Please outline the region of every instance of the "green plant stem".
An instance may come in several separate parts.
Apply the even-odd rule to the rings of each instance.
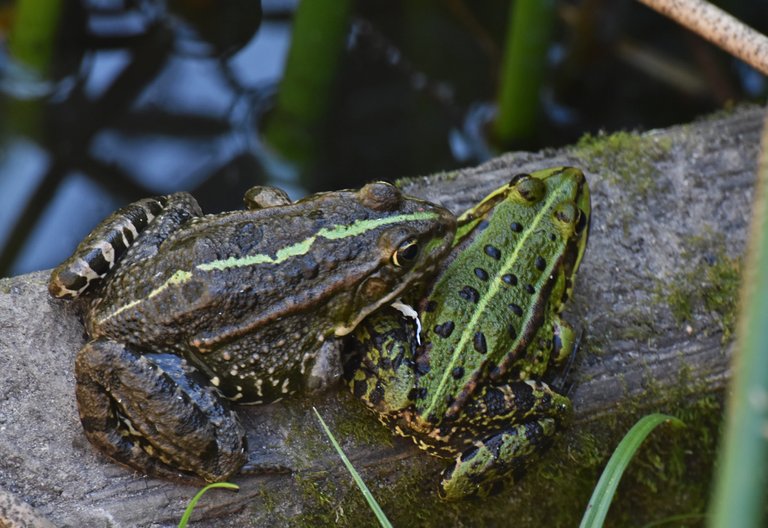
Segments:
[[[177,528],[185,528],[187,525],[190,519],[194,509],[199,501],[206,492],[212,489],[218,489],[216,488],[227,489],[237,491],[239,490],[239,486],[226,482],[215,482],[207,485],[196,493],[192,500],[188,504]]]
[[[531,136],[535,128],[539,107],[539,94],[543,80],[554,14],[554,0],[517,0],[510,12],[498,94],[498,112],[494,126],[494,140],[502,147],[512,144],[514,141]]]
[[[713,527],[744,527],[765,526],[765,499],[768,489],[768,118],[763,129],[762,147],[752,215],[751,233],[742,286],[742,308],[734,354],[734,371],[726,421],[726,429],[721,443],[719,469],[715,485],[709,525]]]
[[[337,453],[363,495],[370,508],[383,528],[393,528],[388,519],[359,474],[350,461],[333,435],[320,414],[314,406],[313,409],[325,433],[328,437]]]
[[[299,4],[294,21],[292,41],[278,95],[275,109],[266,122],[264,136],[269,144],[283,157],[301,167],[307,166],[315,155],[320,126],[327,115],[333,86],[347,35],[347,29],[351,0],[304,0]]]

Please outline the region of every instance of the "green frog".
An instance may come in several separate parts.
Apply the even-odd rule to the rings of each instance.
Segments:
[[[453,500],[471,496],[486,496],[501,488],[511,478],[519,477],[570,415],[571,401],[542,380],[575,349],[575,332],[559,315],[573,291],[574,277],[586,248],[591,210],[588,185],[580,169],[556,168],[516,176],[459,217],[453,246],[427,293],[408,300],[399,310],[413,313],[406,317],[390,306],[365,320],[353,334],[353,350],[358,355],[345,367],[352,392],[377,414],[381,421],[431,454],[454,460],[443,473],[438,492],[444,499]]]
[[[193,196],[183,193],[140,200],[112,214],[88,235],[70,258],[53,271],[48,289],[55,298],[86,297],[85,324],[89,340],[75,358],[76,394],[82,424],[89,440],[112,459],[153,476],[193,482],[227,480],[248,461],[244,430],[228,403],[272,403],[302,388],[319,389],[341,376],[339,352],[341,337],[351,332],[365,316],[428,278],[451,247],[456,218],[444,208],[403,194],[391,184],[376,181],[357,190],[321,193],[293,202],[279,189],[258,186],[245,194],[246,210],[204,216]]]

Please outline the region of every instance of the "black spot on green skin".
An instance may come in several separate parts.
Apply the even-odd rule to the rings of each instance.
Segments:
[[[413,369],[417,376],[423,376],[430,372],[430,366],[427,362],[423,360],[424,356],[421,356],[413,365]]]
[[[514,303],[510,303],[508,306],[513,313],[518,316],[522,316],[523,312],[522,308],[518,305]]]
[[[434,312],[438,305],[437,301],[431,300],[426,304],[425,311],[426,312]]]
[[[485,230],[490,224],[488,220],[483,220],[478,224],[477,229],[481,231]]]
[[[507,284],[511,286],[516,286],[518,283],[518,279],[516,275],[512,274],[506,274],[502,276],[502,280]]]
[[[468,301],[475,303],[479,301],[480,296],[479,292],[475,289],[469,286],[464,286],[459,293],[460,297]]]
[[[527,383],[516,383],[511,386],[513,390],[515,406],[520,410],[521,414],[529,412],[536,402],[533,392],[533,388]]]
[[[517,337],[517,332],[514,326],[515,325],[509,324],[507,328],[508,334],[511,339],[516,339]]]
[[[534,264],[535,266],[539,271],[543,271],[546,267],[546,262],[544,258],[540,256],[536,256]]]
[[[501,256],[501,251],[497,248],[496,247],[489,244],[484,247],[484,249],[485,253],[496,260],[500,260]]]
[[[448,321],[441,324],[436,325],[434,328],[434,332],[438,335],[444,338],[448,338],[452,333],[455,326],[453,321]]]
[[[452,371],[452,375],[454,379],[460,379],[463,377],[464,373],[465,372],[463,367],[455,367]]]
[[[516,222],[512,222],[510,227],[513,232],[518,233],[522,232],[523,231],[523,227],[520,223]]]
[[[555,333],[552,340],[552,356],[556,358],[559,357],[563,347],[563,343],[560,334]]]
[[[486,339],[484,335],[481,331],[477,331],[474,335],[473,340],[473,344],[474,348],[477,352],[482,354],[486,354],[487,348]]]
[[[488,416],[492,416],[504,413],[509,408],[503,392],[496,388],[489,388],[484,395],[484,402]]]
[[[488,272],[483,269],[478,267],[474,269],[474,274],[475,272],[476,277],[483,281],[487,281],[489,277]]]
[[[525,290],[527,293],[532,295],[535,294],[535,289],[531,284],[527,284],[525,287]]]
[[[414,388],[410,390],[408,394],[408,398],[413,401],[421,399],[425,399],[427,395],[427,389],[423,387],[419,388]]]

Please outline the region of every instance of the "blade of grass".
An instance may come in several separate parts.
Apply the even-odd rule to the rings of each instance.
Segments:
[[[185,528],[187,525],[195,507],[201,498],[208,490],[216,488],[222,488],[238,491],[240,486],[226,482],[218,482],[216,483],[208,484],[197,493],[189,503],[179,523],[178,528]]]
[[[341,459],[368,503],[369,506],[376,516],[381,526],[388,528],[392,528],[391,524],[362,479],[359,474],[348,459],[328,427],[315,407],[312,407],[321,425]]]
[[[684,426],[683,422],[671,416],[655,413],[642,418],[630,429],[616,448],[605,468],[594,490],[580,525],[581,528],[598,528],[602,526],[608,511],[617,487],[623,473],[629,463],[642,443],[654,428],[667,421],[679,426]]]
[[[763,129],[762,147],[754,198],[750,237],[742,282],[740,319],[732,364],[734,371],[729,398],[726,425],[718,455],[719,461],[711,509],[710,526],[715,528],[765,526],[765,499],[768,486],[768,385],[768,254],[768,118]]]

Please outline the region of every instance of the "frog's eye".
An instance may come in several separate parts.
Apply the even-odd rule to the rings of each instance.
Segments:
[[[408,267],[414,264],[419,254],[419,242],[415,239],[408,239],[402,243],[392,256],[392,262],[397,267]]]

